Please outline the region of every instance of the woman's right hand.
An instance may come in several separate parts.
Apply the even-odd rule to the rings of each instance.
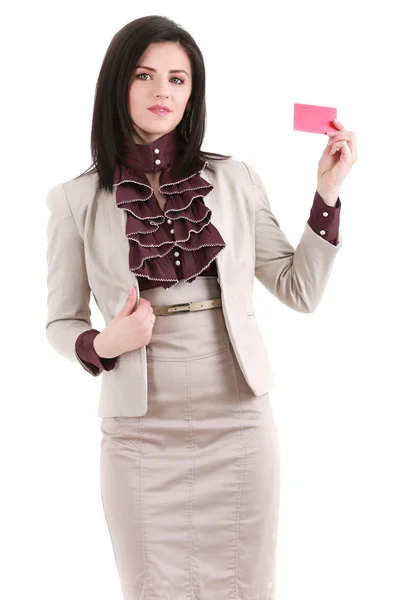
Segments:
[[[102,358],[113,358],[118,356],[125,352],[137,349],[149,343],[151,338],[154,324],[156,318],[151,303],[144,298],[140,298],[138,308],[134,310],[137,297],[137,289],[133,287],[132,292],[128,297],[126,303],[118,314],[109,323],[102,332],[95,337],[93,343],[94,350]]]

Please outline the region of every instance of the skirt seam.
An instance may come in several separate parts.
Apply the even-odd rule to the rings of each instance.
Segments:
[[[144,576],[144,586],[146,597],[148,592],[148,572],[147,567],[148,553],[146,543],[146,537],[144,517],[143,502],[143,457],[142,447],[143,439],[143,422],[141,417],[139,417],[140,450],[139,455],[140,455],[139,464],[140,479],[139,484],[139,500],[140,514],[142,545],[143,562]]]
[[[189,580],[191,593],[194,597],[193,567],[193,504],[195,477],[195,458],[194,447],[193,432],[192,415],[191,396],[190,389],[191,391],[190,380],[190,363],[186,362],[186,384],[188,399],[189,413],[188,417],[189,431],[191,433],[192,457],[193,465],[192,463],[191,484],[191,493],[189,511]]]
[[[234,572],[234,577],[233,586],[235,595],[239,598],[238,581],[238,568],[239,546],[239,540],[240,520],[241,512],[240,514],[242,493],[244,477],[244,459],[245,449],[243,441],[244,441],[244,427],[241,399],[237,377],[235,360],[230,349],[230,353],[232,361],[234,374],[234,379],[236,387],[241,420],[241,429],[240,431],[242,439],[241,471],[241,476],[239,483],[237,505],[236,541],[235,561]]]

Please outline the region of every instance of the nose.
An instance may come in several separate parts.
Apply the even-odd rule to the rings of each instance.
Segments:
[[[169,93],[167,89],[167,87],[166,86],[164,90],[163,87],[164,87],[161,83],[160,89],[158,93],[156,91],[156,97],[162,97],[167,98],[169,97]]]

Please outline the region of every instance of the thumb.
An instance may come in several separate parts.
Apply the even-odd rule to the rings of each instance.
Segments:
[[[130,292],[127,299],[125,304],[122,308],[120,312],[120,314],[124,316],[132,313],[136,303],[137,297],[137,291],[135,286],[130,287]]]

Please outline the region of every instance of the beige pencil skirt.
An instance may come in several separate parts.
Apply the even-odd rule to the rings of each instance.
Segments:
[[[227,333],[222,307],[213,309],[156,317],[151,340],[147,347],[148,375],[148,411],[145,416],[102,418],[100,471],[102,500],[124,600],[271,600],[275,598],[275,581],[280,479],[279,442],[268,393],[256,397],[243,377]],[[216,277],[199,277],[192,282],[180,282],[169,290],[159,287],[142,291],[141,295],[155,306],[217,298],[222,295]]]

